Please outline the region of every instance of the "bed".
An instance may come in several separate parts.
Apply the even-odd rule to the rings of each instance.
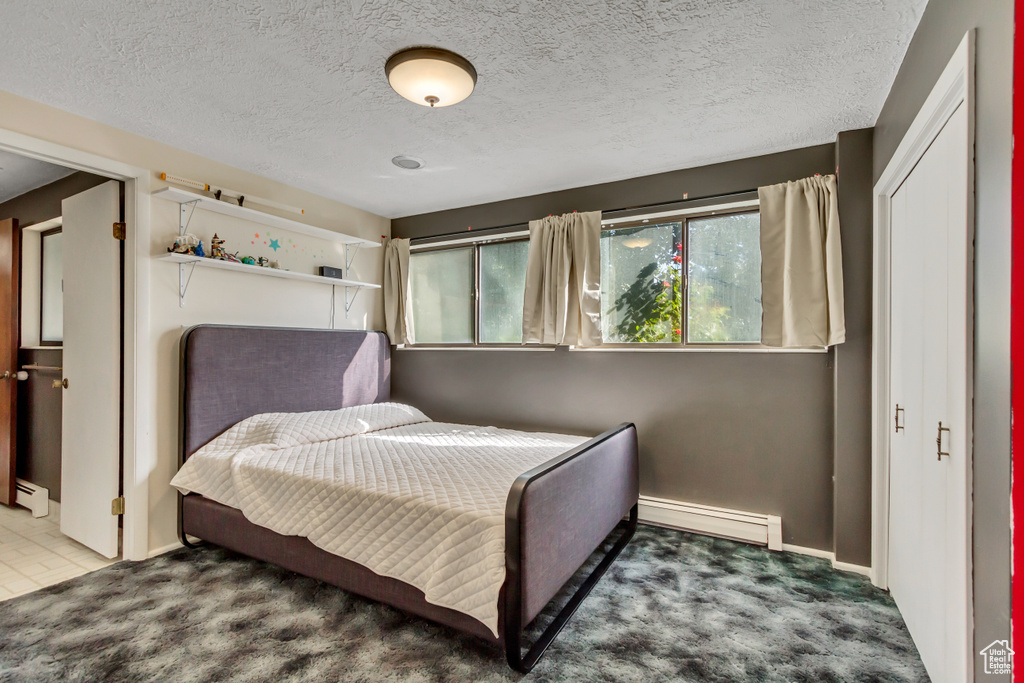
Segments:
[[[202,325],[185,330],[180,343],[180,475],[215,461],[218,454],[241,448],[249,459],[233,465],[231,490],[189,485],[179,497],[178,532],[182,544],[195,548],[195,538],[283,567],[473,635],[504,648],[508,665],[520,672],[529,672],[633,535],[637,525],[638,465],[636,429],[626,422],[591,439],[435,423],[414,408],[390,402],[390,345],[380,332]],[[450,504],[435,513],[427,506],[405,513],[411,519],[441,519],[425,547],[434,550],[439,529],[480,538],[499,534],[491,552],[437,564],[439,553],[406,561],[382,540],[373,553],[360,554],[357,539],[367,529],[357,513],[409,485],[425,486],[469,497],[486,482],[479,506]],[[322,478],[313,483],[298,463],[308,461],[313,469],[340,457],[328,448],[338,448],[349,464],[352,452],[373,454],[362,470],[399,470],[399,480],[355,486],[339,473],[336,484],[345,494],[332,497]],[[524,642],[524,630],[599,547],[608,549],[532,644]],[[427,566],[455,567],[490,577],[471,591],[459,582],[481,580],[477,575],[454,573],[432,583]],[[452,473],[475,463],[494,476],[473,471],[471,486],[458,483]],[[287,490],[287,502],[268,505],[268,498]],[[414,454],[398,443],[417,443]],[[398,528],[395,539],[415,534]],[[417,458],[430,467],[410,467]],[[361,516],[378,520],[377,511]]]

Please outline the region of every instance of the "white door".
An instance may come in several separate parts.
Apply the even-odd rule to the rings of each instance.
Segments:
[[[63,264],[64,310],[63,375],[67,383],[63,392],[61,502],[61,532],[110,559],[118,555],[118,517],[111,514],[111,502],[118,497],[120,456],[120,388],[121,382],[120,341],[120,242],[113,237],[112,225],[120,219],[119,183],[111,181],[62,201],[64,256]]]
[[[969,418],[967,399],[970,325],[967,293],[970,287],[971,255],[967,211],[968,183],[967,106],[960,105],[891,200],[891,408],[888,583],[932,680],[938,683],[968,681],[970,658],[968,520]]]

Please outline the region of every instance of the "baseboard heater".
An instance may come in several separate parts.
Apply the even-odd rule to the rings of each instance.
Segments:
[[[764,545],[771,550],[782,550],[782,524],[780,516],[760,514],[644,496],[640,496],[639,504],[639,520],[646,523]]]
[[[33,517],[37,518],[45,516],[49,514],[49,490],[21,479],[16,479],[16,504],[29,509],[32,513]]]

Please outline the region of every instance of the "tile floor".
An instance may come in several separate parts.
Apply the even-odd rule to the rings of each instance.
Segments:
[[[15,597],[89,572],[109,565],[117,561],[108,559],[63,535],[59,529],[59,506],[51,502],[49,515],[35,519],[27,508],[0,506],[0,601]]]

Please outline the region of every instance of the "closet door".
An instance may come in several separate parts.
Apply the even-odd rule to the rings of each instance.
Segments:
[[[118,517],[112,514],[112,501],[119,496],[120,469],[121,305],[120,282],[121,265],[120,242],[113,237],[112,226],[120,217],[119,182],[111,181],[63,200],[64,286],[63,412],[62,417],[61,532],[110,559],[118,555]]]
[[[965,681],[970,658],[968,486],[970,421],[967,394],[969,363],[970,236],[967,230],[968,165],[966,107],[961,104],[894,196],[891,205],[891,364],[890,395],[893,401],[889,468],[889,586],[932,680],[937,683]]]
[[[890,488],[889,557],[889,587],[920,650],[921,643],[916,634],[928,631],[927,621],[919,617],[925,610],[927,596],[919,579],[918,559],[922,550],[926,492],[923,486],[925,463],[923,449],[924,424],[922,414],[924,398],[923,383],[924,370],[922,350],[925,320],[921,304],[924,298],[924,255],[920,249],[921,227],[919,178],[911,175],[892,198],[891,250],[893,262],[891,297],[891,396],[893,401],[890,449]]]

